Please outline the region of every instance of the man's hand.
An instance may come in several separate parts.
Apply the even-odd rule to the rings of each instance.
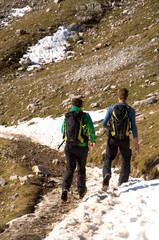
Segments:
[[[137,144],[139,143],[135,144],[135,148],[136,154],[139,154],[139,144]]]
[[[136,154],[139,154],[139,149],[138,138],[133,139],[135,140],[135,148]]]
[[[94,143],[96,142],[91,142],[89,145],[89,146],[91,150],[91,152],[94,148],[96,144]]]

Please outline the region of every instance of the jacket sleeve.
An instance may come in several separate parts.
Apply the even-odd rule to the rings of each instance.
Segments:
[[[89,114],[87,113],[85,114],[86,120],[86,127],[88,128],[90,135],[90,140],[91,142],[95,142],[96,140],[96,138],[94,126],[91,118]]]
[[[107,126],[107,124],[111,117],[111,114],[113,110],[113,106],[110,106],[107,111],[104,119],[102,123],[102,125],[105,129]]]
[[[61,133],[64,134],[64,130],[65,122],[65,118],[61,127]]]
[[[132,129],[133,138],[138,138],[138,134],[135,118],[135,110],[134,109],[130,107],[129,113],[131,124],[131,131]]]

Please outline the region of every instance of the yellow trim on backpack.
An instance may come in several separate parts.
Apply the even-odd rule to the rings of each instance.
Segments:
[[[112,117],[112,126],[113,130],[111,131],[111,135],[114,136],[115,136],[115,127],[114,122]]]
[[[128,136],[129,136],[130,126],[130,120],[128,115],[128,122],[127,123],[125,135]],[[112,117],[112,128],[111,135],[114,136],[115,136],[115,123]],[[128,111],[129,107],[127,105],[127,111],[124,116],[122,120],[121,121],[125,118],[128,113]],[[117,116],[115,114],[114,109],[112,113],[114,117],[118,120]],[[117,131],[117,128],[116,129]]]
[[[84,128],[84,125],[82,123],[82,118],[80,122],[80,127],[78,136],[78,140],[82,143],[84,142],[84,138],[82,138],[82,128]]]
[[[66,143],[67,140],[66,127],[66,122],[65,120],[64,127],[64,137],[65,135],[64,139]]]
[[[129,136],[130,126],[130,121],[128,116],[128,120],[126,132],[126,134],[125,132],[126,136]]]
[[[114,110],[113,113],[112,113],[117,120],[119,120],[116,116]],[[126,112],[122,120],[121,121],[126,117],[127,113],[128,112]]]

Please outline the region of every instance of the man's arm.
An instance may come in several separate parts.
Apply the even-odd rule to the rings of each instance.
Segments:
[[[135,118],[135,110],[132,108],[130,108],[130,114],[131,128],[132,131],[135,144],[135,151],[138,155],[139,153],[139,147],[138,138],[138,134]]]
[[[104,120],[103,119],[102,126],[105,128],[107,128],[107,124],[111,117],[111,114],[113,110],[113,106],[110,106],[106,112],[106,114]]]
[[[90,140],[92,143],[96,141],[95,129],[94,128],[93,122],[89,114],[87,113],[86,117],[87,115],[87,126],[89,130],[90,136]]]
[[[64,128],[65,124],[65,120],[64,118],[61,128],[61,133],[64,134]]]
[[[90,139],[91,143],[89,145],[92,151],[94,149],[96,140],[95,130],[94,127],[93,122],[89,114],[87,112],[86,116],[87,120],[87,126],[89,130],[90,135]]]
[[[129,112],[130,119],[131,123],[131,128],[133,136],[133,138],[138,138],[138,133],[136,124],[135,115],[135,110],[134,109],[130,107]]]

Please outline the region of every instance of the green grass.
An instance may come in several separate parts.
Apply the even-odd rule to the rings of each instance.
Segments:
[[[156,178],[154,177],[159,177],[159,173],[157,173],[156,168],[156,164],[153,164],[158,160],[159,150],[158,143],[159,139],[158,135],[159,131],[158,112],[158,103],[157,103],[152,106],[147,106],[146,113],[144,110],[145,115],[145,119],[143,119],[137,122],[139,130],[140,148],[140,153],[136,158],[135,162],[136,160],[137,168],[139,169],[140,175],[141,173],[146,176],[147,176],[151,179]],[[150,114],[151,111],[155,112],[153,113],[155,114]]]
[[[4,229],[6,223],[13,219],[14,219],[23,215],[27,213],[31,213],[33,210],[40,190],[38,185],[35,184],[37,181],[36,177],[32,178],[31,180],[32,184],[30,185],[20,185],[20,181],[18,180],[12,181],[9,179],[11,175],[12,176],[17,175],[22,177],[32,173],[28,170],[29,169],[23,167],[17,163],[15,161],[11,156],[7,157],[3,157],[3,153],[7,152],[12,144],[14,144],[12,142],[8,140],[0,139],[0,179],[5,179],[5,185],[0,187],[0,231]],[[16,194],[18,197],[13,198]]]

